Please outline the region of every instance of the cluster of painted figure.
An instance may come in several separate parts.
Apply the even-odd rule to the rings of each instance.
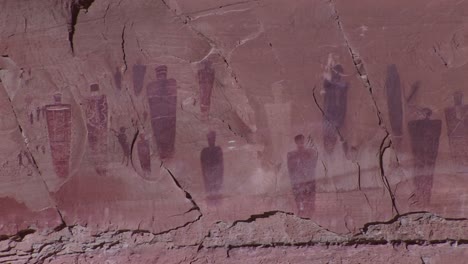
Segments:
[[[173,157],[174,152],[176,126],[177,80],[167,78],[168,67],[164,65],[156,68],[156,80],[148,84],[146,89],[154,141],[157,147],[157,152],[161,160]],[[441,120],[431,120],[431,109],[425,108],[420,110],[424,118],[408,121],[408,130],[415,162],[414,169],[414,181],[418,198],[424,203],[429,203],[433,176],[441,132]],[[36,119],[39,120],[41,114],[46,117],[52,159],[56,174],[60,177],[67,177],[70,172],[71,140],[71,105],[62,103],[60,94],[55,94],[55,103],[36,110]],[[314,150],[305,147],[305,136],[297,135],[294,139],[298,149],[287,153],[287,166],[293,192],[298,210],[304,214],[310,214],[314,211],[315,197],[315,171],[318,153]],[[344,71],[342,65],[336,64],[330,70],[329,78],[325,78],[323,85],[324,90],[323,145],[326,153],[332,153],[338,140],[344,141],[339,131],[344,125],[346,112],[348,83],[343,79]],[[84,112],[86,117],[87,133],[90,159],[99,174],[106,174],[108,131],[108,106],[106,96],[99,94],[99,86],[94,84],[90,86],[91,95],[84,102]],[[454,161],[464,166],[468,166],[468,105],[462,105],[462,93],[455,93],[455,106],[446,108],[445,112],[450,145]],[[220,198],[223,183],[224,165],[222,148],[215,145],[216,133],[212,131],[207,134],[208,146],[201,151],[201,166],[208,200],[214,203]],[[392,136],[397,149],[403,137],[403,104],[400,80],[396,66],[390,64],[387,71],[386,92]],[[198,73],[200,92],[200,110],[203,120],[207,120],[209,116],[215,73],[210,61],[205,61]],[[136,143],[137,153],[142,171],[148,176],[151,172],[151,153],[149,140],[141,133]],[[133,87],[136,97],[143,91],[146,66],[137,63],[133,68]],[[131,158],[131,147],[127,139],[125,126],[117,131],[111,129],[123,149],[123,163],[127,164]],[[116,88],[121,89],[122,76],[118,70],[114,77]],[[410,103],[412,97],[417,91],[419,85],[415,84],[406,102]],[[34,121],[34,116],[31,112],[29,120]]]

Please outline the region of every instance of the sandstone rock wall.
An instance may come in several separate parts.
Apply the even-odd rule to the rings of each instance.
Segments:
[[[32,1],[0,0],[0,260],[6,263],[379,263],[464,263],[466,253],[466,193],[468,186],[468,106],[463,102],[468,56],[466,24],[468,6],[462,1],[421,1],[402,2],[326,0],[197,0],[48,0]]]

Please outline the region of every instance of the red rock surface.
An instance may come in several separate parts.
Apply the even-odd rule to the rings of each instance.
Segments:
[[[0,230],[0,261],[16,263],[124,263],[242,263],[378,263],[382,262],[403,263],[463,263],[467,237],[461,230],[465,227],[468,162],[468,106],[463,102],[465,70],[468,61],[465,26],[468,7],[463,1],[353,2],[342,0],[285,1],[183,0],[60,0],[26,1],[4,0],[0,2]]]

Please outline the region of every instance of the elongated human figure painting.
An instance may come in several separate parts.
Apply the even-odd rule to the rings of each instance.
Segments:
[[[56,173],[58,177],[65,178],[69,176],[70,168],[71,144],[71,104],[63,104],[61,94],[55,94],[54,97],[55,104],[45,105],[46,120],[48,131],[48,135],[53,165]]]
[[[395,64],[392,64],[387,67],[387,78],[385,84],[387,99],[388,112],[389,116],[392,134],[392,138],[398,148],[401,142],[403,134],[403,110],[402,99],[401,84],[399,74],[397,68]]]
[[[108,119],[108,107],[106,95],[100,94],[99,84],[91,84],[90,89],[91,95],[85,100],[85,110],[88,142],[91,160],[95,167],[96,171],[100,174],[104,174],[106,171],[107,161]]]
[[[296,144],[296,150],[287,153],[287,166],[288,170],[293,193],[295,198],[296,205],[300,216],[309,216],[314,213],[316,191],[315,172],[318,156],[316,151],[305,148],[305,138],[302,134],[295,136],[294,140]]]
[[[160,159],[164,159],[173,157],[175,151],[176,119],[177,97],[177,82],[173,79],[167,79],[167,74],[168,68],[164,65],[156,68],[156,81],[150,83],[147,87],[147,94],[150,110],[151,124]]]
[[[202,171],[205,189],[207,193],[207,202],[212,205],[218,203],[220,199],[221,191],[223,183],[224,170],[224,166],[223,153],[221,147],[216,146],[216,132],[212,131],[207,134],[208,147],[206,147],[202,150],[200,159],[201,161]]]
[[[325,79],[323,85],[325,93],[324,104],[323,131],[324,149],[329,153],[333,152],[339,136],[338,131],[344,124],[347,106],[347,97],[348,83],[342,78],[344,75],[344,70],[341,64],[335,64],[331,69],[330,79]]]
[[[209,117],[210,108],[211,104],[211,99],[215,77],[215,72],[212,66],[211,61],[207,60],[202,63],[204,67],[198,71],[198,75],[200,90],[200,107],[202,118],[202,120],[207,120]]]
[[[415,194],[416,198],[421,205],[428,205],[430,202],[432,186],[433,186],[433,177],[435,165],[438,153],[439,144],[439,140],[441,133],[441,120],[431,120],[432,110],[428,108],[422,109],[423,119],[409,121],[408,126],[411,142],[412,151],[414,158],[414,174],[413,179],[415,187]]]
[[[468,105],[463,105],[463,93],[459,92],[455,92],[453,96],[454,102],[454,106],[448,107],[445,110],[446,123],[450,149],[452,158],[456,166],[457,172],[463,172],[468,173]]]
[[[135,95],[140,95],[143,89],[144,85],[144,80],[146,73],[147,66],[137,63],[132,68],[132,73],[133,87]]]

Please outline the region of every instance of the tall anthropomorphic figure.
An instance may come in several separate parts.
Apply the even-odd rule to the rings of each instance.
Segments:
[[[85,100],[85,110],[88,142],[91,160],[96,169],[99,174],[105,173],[107,164],[107,157],[108,123],[108,105],[106,96],[99,93],[99,84],[91,84],[90,89],[91,95]]]
[[[136,96],[140,95],[141,91],[143,90],[144,84],[144,80],[146,72],[147,67],[146,66],[139,63],[136,64],[132,66],[132,77],[134,92]]]
[[[412,152],[415,160],[414,167],[414,184],[416,189],[415,191],[416,199],[423,205],[428,205],[430,201],[432,187],[433,185],[433,177],[436,160],[438,154],[439,140],[441,133],[441,120],[434,120],[430,119],[433,111],[425,107],[422,111],[423,119],[410,121],[408,124],[408,128],[411,140]]]
[[[213,130],[207,134],[208,146],[203,149],[201,153],[201,162],[203,178],[205,187],[205,191],[207,192],[207,199],[209,204],[216,204],[219,200],[220,196],[220,192],[222,188],[223,182],[224,166],[223,153],[221,147],[215,145],[216,139],[216,134]]]
[[[47,124],[49,141],[53,163],[57,176],[63,178],[69,177],[70,167],[71,145],[71,104],[63,104],[61,101],[61,94],[55,94],[54,96],[55,104],[45,105],[46,120]]]
[[[454,95],[454,106],[446,108],[445,111],[447,130],[452,158],[456,165],[457,172],[463,172],[468,173],[468,105],[463,105],[463,93],[457,91]]]
[[[283,92],[286,91],[281,82],[277,82],[272,85],[273,102],[265,104],[265,109],[271,140],[271,149],[272,153],[271,157],[277,168],[284,162],[284,152],[289,148],[289,139],[291,124],[291,111],[292,107],[291,102],[284,100]]]
[[[315,178],[315,172],[318,156],[316,151],[305,148],[305,137],[302,135],[297,135],[294,139],[297,146],[297,150],[287,153],[287,165],[292,188],[298,210],[300,216],[310,216],[313,212],[315,208],[316,185]]]
[[[156,81],[150,83],[147,87],[147,95],[149,102],[151,120],[151,124],[155,141],[157,146],[160,159],[170,158],[174,155],[175,149],[174,150],[176,131],[176,119],[177,97],[177,82],[173,79],[167,79],[167,74],[168,68],[164,65],[156,68]]]
[[[390,122],[392,134],[392,139],[398,149],[402,140],[403,132],[403,108],[402,99],[401,84],[400,79],[397,68],[395,64],[392,64],[387,67],[387,78],[385,84],[386,93],[387,97],[387,103]]]
[[[212,66],[211,61],[207,60],[203,62],[203,68],[198,71],[198,75],[200,90],[200,107],[202,118],[202,120],[207,120],[209,117],[210,108],[211,104],[211,99],[214,81],[215,79],[215,72]]]
[[[344,125],[347,106],[347,96],[348,84],[342,77],[344,74],[344,68],[339,64],[332,66],[331,70],[330,79],[325,79],[323,85],[325,93],[324,105],[323,132],[324,148],[328,153],[332,153],[335,147],[339,135],[337,131]]]

